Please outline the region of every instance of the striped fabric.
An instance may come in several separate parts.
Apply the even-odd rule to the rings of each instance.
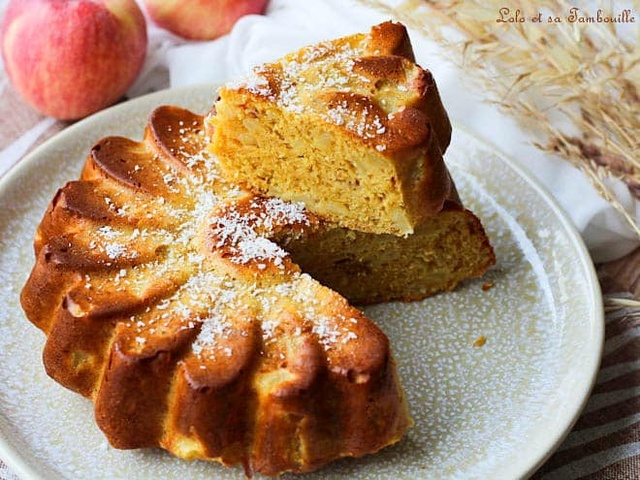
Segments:
[[[640,479],[640,306],[614,308],[606,314],[604,351],[600,370],[592,395],[581,416],[566,440],[538,472],[534,475],[534,479],[552,480],[585,478],[592,479]]]

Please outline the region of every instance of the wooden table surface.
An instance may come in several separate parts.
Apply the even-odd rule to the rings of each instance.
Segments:
[[[637,391],[640,387],[640,347],[640,309],[631,306],[621,309],[612,305],[607,313],[606,339],[620,335],[621,329],[631,334],[631,340],[617,349],[608,352],[603,359],[603,366],[626,362],[633,365],[618,383],[599,381],[595,387],[594,394],[619,391],[628,393],[629,389],[634,389],[635,395],[625,395],[607,411],[586,413],[578,421],[574,431],[586,437],[577,448],[560,448],[534,477],[539,478],[590,478],[595,479],[640,478],[640,395]],[[38,114],[22,101],[9,83],[4,71],[0,68],[0,157],[9,150],[29,152],[47,138],[67,127],[69,123],[48,119]],[[640,300],[640,248],[624,258],[602,265],[596,265],[606,304],[614,304],[610,297],[619,297],[621,293],[627,293],[630,299]],[[0,460],[0,480],[14,478]],[[554,473],[559,471],[567,473],[559,477]],[[566,465],[576,468],[567,470]],[[558,470],[561,465],[565,470]]]

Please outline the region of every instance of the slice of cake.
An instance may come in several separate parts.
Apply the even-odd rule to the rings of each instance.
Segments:
[[[451,182],[441,156],[450,142],[451,127],[431,74],[416,64],[406,29],[400,24],[388,22],[373,27],[369,34],[359,34],[306,47],[279,60],[256,68],[248,78],[230,83],[220,89],[212,121],[215,128],[211,148],[220,160],[222,170],[229,180],[259,193],[304,203],[309,210],[328,220],[358,231],[404,236],[413,232],[424,219],[440,211],[451,190]]]

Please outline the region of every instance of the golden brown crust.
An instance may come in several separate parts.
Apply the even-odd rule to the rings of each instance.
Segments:
[[[401,24],[388,21],[372,27],[367,45],[367,53],[374,55],[382,55],[401,56],[415,63],[415,59],[412,46],[407,30]]]

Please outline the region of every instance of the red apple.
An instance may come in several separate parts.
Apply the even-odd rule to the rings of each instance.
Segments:
[[[151,19],[159,26],[187,39],[198,40],[209,40],[214,39],[229,32],[237,20],[247,14],[263,14],[269,0],[145,0],[145,5]]]
[[[1,49],[6,70],[13,85],[26,101],[42,113],[64,120],[79,119],[114,103],[121,98],[137,77],[146,56],[147,34],[144,15],[134,0],[10,0],[3,21],[1,35]]]

